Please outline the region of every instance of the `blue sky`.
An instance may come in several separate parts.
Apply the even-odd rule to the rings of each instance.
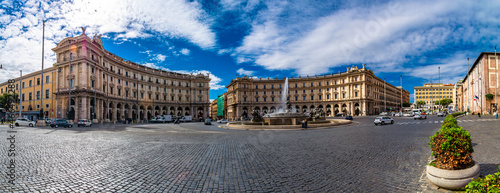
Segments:
[[[102,34],[105,49],[125,59],[148,66],[186,73],[210,73],[212,78],[210,96],[211,100],[226,91],[225,86],[237,75],[248,75],[258,77],[283,77],[311,75],[343,71],[349,66],[366,64],[379,77],[395,85],[400,85],[400,75],[403,75],[403,87],[413,93],[413,87],[429,82],[438,82],[438,67],[441,67],[441,83],[455,83],[465,75],[467,70],[467,58],[473,63],[480,52],[494,52],[494,46],[499,44],[500,20],[500,1],[475,1],[457,0],[427,1],[321,1],[307,0],[287,1],[283,0],[269,1],[241,0],[201,1],[131,0],[17,1],[3,0],[0,5],[0,62],[5,67],[0,72],[0,82],[19,75],[19,68],[25,73],[41,70],[41,50],[42,18],[46,19],[45,38],[45,67],[51,66],[55,61],[55,55],[50,49],[67,36],[80,35],[82,26],[86,27],[88,35]]]

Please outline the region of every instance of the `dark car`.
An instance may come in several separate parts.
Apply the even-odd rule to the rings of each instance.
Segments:
[[[211,125],[211,119],[205,119],[205,120],[204,124],[207,125]]]
[[[133,119],[132,118],[128,118],[124,120],[123,123],[124,124],[129,124],[133,122]]]
[[[346,116],[346,118],[344,119],[349,120],[353,120],[353,117],[351,116]]]
[[[56,127],[54,128],[62,127],[66,128],[67,127],[71,128],[73,125],[74,124],[70,123],[65,119],[57,119],[53,121],[50,125],[52,128]]]
[[[335,117],[341,117],[346,116],[342,113],[337,113],[339,114],[335,114]]]

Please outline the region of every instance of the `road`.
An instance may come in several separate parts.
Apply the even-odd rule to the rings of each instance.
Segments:
[[[27,192],[74,192],[78,191],[95,192],[241,192],[245,191],[270,192],[409,192],[422,191],[426,183],[421,180],[425,165],[430,157],[430,150],[427,145],[429,137],[439,129],[443,117],[430,116],[425,120],[413,120],[413,118],[396,117],[393,125],[374,126],[374,117],[354,117],[354,123],[347,126],[314,130],[276,131],[243,131],[218,128],[216,123],[211,126],[206,126],[201,123],[121,125],[95,125],[91,128],[79,128],[63,129],[18,127],[16,135],[16,175],[15,186],[4,182],[8,180],[4,172],[6,168],[2,166],[0,192],[12,191]],[[0,163],[6,166],[9,159],[7,152],[9,141],[5,139],[7,126],[1,125],[0,130],[4,139],[0,144]],[[462,124],[499,123],[495,120],[478,122],[473,120]]]

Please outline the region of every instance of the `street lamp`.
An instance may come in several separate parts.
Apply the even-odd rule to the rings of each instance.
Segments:
[[[440,81],[440,67],[438,67],[438,93],[439,91],[438,96],[439,96],[438,101],[438,106],[440,112],[441,110],[440,102],[441,100],[441,96]]]
[[[385,83],[386,79],[384,77],[384,112],[388,111],[387,110],[386,105],[386,81]]]

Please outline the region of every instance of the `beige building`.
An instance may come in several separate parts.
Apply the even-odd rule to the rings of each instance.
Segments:
[[[56,96],[54,93],[56,89],[57,74],[55,66],[50,68],[44,69],[44,73],[42,78],[41,70],[28,74],[22,75],[22,82],[20,77],[13,78],[15,81],[15,93],[20,94],[19,96],[21,101],[21,115],[33,121],[39,115],[42,108],[46,118],[56,118]],[[0,94],[6,93],[8,89],[8,82],[3,82],[5,83],[0,83]],[[15,105],[16,115],[19,111],[19,106]],[[43,83],[43,92],[42,89],[42,81]],[[42,98],[43,100],[43,106],[42,103]]]
[[[104,49],[100,36],[95,35],[92,39],[83,32],[80,36],[66,38],[57,44],[52,50],[57,53],[58,85],[56,92],[60,117],[67,117],[66,113],[70,108],[75,119],[96,119],[96,121],[117,121],[129,118],[143,120],[149,119],[156,115],[171,115],[182,116],[189,115],[195,118],[209,116],[209,74],[183,74],[156,69],[137,64],[123,59]],[[71,95],[71,105],[68,104]],[[70,58],[70,49],[73,54]]]
[[[485,113],[493,113],[493,105],[495,102],[495,97],[498,97],[500,94],[497,90],[497,95],[495,96],[495,80],[497,81],[496,83],[497,87],[500,86],[500,80],[496,77],[498,72],[498,64],[495,63],[495,52],[482,52],[473,64],[468,73],[465,77],[463,81],[462,92],[463,100],[461,105],[464,106],[464,110],[472,113],[476,113],[480,112]],[[489,100],[484,96],[488,94],[493,95],[493,99]],[[494,71],[496,67],[497,71]]]
[[[432,108],[436,109],[440,105],[435,105],[435,101],[438,101],[442,99],[452,99],[453,101],[454,96],[454,92],[455,86],[452,84],[435,83],[432,83],[428,84],[424,84],[424,86],[422,86],[414,87],[415,99],[415,103],[418,101],[424,101],[425,103],[425,108],[427,109]],[[454,107],[454,104],[450,104],[449,107]]]
[[[293,108],[297,112],[302,112],[309,111],[315,108],[323,109],[327,116],[333,116],[338,113],[342,113],[354,115],[370,115],[377,114],[386,110],[398,110],[401,106],[401,89],[394,86],[375,76],[373,72],[367,69],[363,64],[363,68],[351,67],[346,72],[334,74],[327,74],[303,77],[292,77],[288,79],[288,92],[286,96],[291,103]],[[264,113],[278,112],[284,110],[286,100],[281,99],[284,93],[281,92],[286,79],[268,78],[262,79],[245,76],[234,78],[227,87],[227,110],[228,118],[232,119],[250,116],[251,112],[254,110]],[[409,99],[409,92],[405,91],[403,98]]]

